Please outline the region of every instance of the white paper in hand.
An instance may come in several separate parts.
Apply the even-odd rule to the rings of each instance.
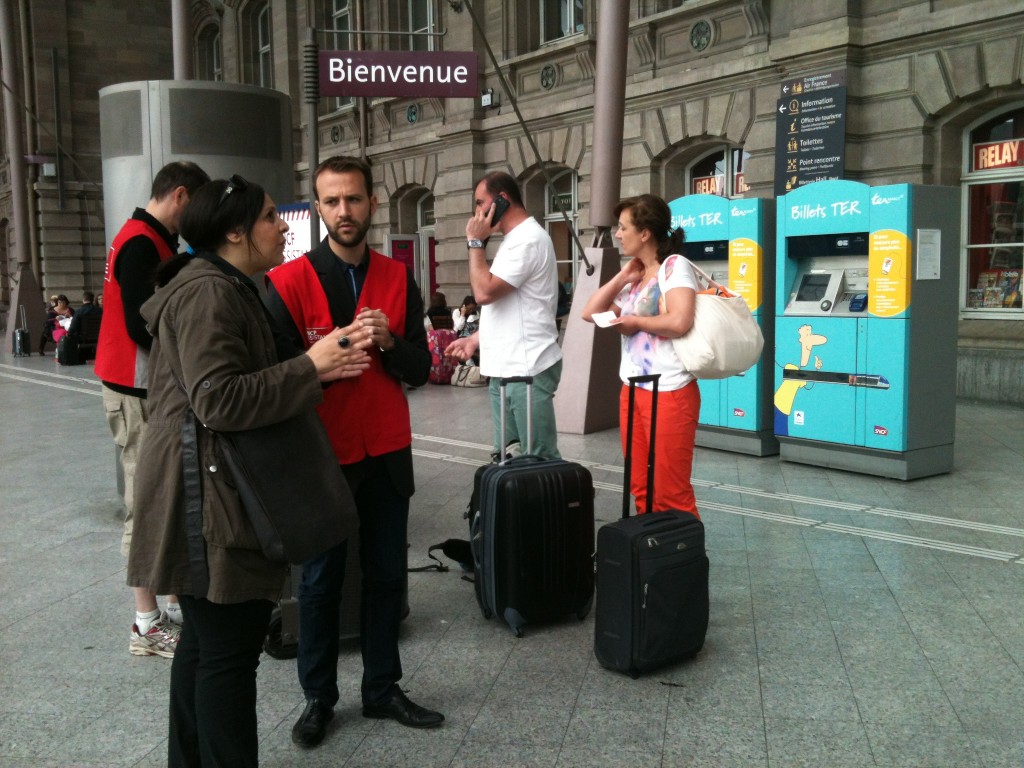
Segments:
[[[591,316],[596,325],[603,328],[618,324],[621,321],[614,311],[606,311],[604,312],[596,313]]]

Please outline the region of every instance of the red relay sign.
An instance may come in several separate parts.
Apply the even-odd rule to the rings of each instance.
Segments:
[[[1024,166],[1024,140],[1020,139],[980,143],[973,145],[972,149],[974,170],[984,170]]]

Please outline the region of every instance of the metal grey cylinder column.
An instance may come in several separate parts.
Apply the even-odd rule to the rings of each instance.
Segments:
[[[30,261],[28,217],[26,195],[25,148],[23,131],[22,108],[15,95],[19,92],[17,80],[18,68],[16,60],[17,50],[12,2],[0,2],[0,66],[2,70],[4,89],[4,113],[6,117],[6,140],[10,165],[9,169],[12,198],[11,204],[15,254],[19,265],[28,265]]]
[[[597,64],[595,86],[594,128],[590,216],[591,224],[599,228],[611,228],[615,223],[612,211],[619,200],[620,190],[625,92],[625,80],[629,9],[630,3],[618,0],[599,3],[600,12],[597,28]]]

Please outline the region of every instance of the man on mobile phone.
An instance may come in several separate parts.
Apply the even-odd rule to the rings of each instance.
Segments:
[[[561,376],[562,354],[557,342],[556,314],[558,295],[556,257],[552,241],[543,227],[525,210],[517,181],[507,173],[498,171],[487,174],[477,183],[474,193],[474,213],[466,225],[470,280],[473,295],[481,308],[479,332],[451,343],[445,353],[464,362],[479,352],[481,373],[489,377],[494,436],[492,454],[494,460],[526,451],[527,421],[527,388],[523,383],[510,384],[506,393],[506,442],[500,446],[500,399],[498,378],[533,376],[533,405],[532,454],[559,459],[553,400]],[[486,262],[485,242],[497,231],[504,237],[490,267]]]

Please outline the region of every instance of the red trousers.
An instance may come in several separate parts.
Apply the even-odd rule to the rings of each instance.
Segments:
[[[656,436],[653,511],[675,510],[689,512],[699,517],[691,479],[695,438],[700,406],[700,395],[697,382],[693,381],[681,389],[659,393]],[[647,468],[649,451],[652,393],[637,386],[635,396],[631,476],[628,480],[638,513],[646,513],[647,493]],[[620,424],[622,447],[625,456],[626,447],[629,399],[629,386],[623,386],[620,395]]]

